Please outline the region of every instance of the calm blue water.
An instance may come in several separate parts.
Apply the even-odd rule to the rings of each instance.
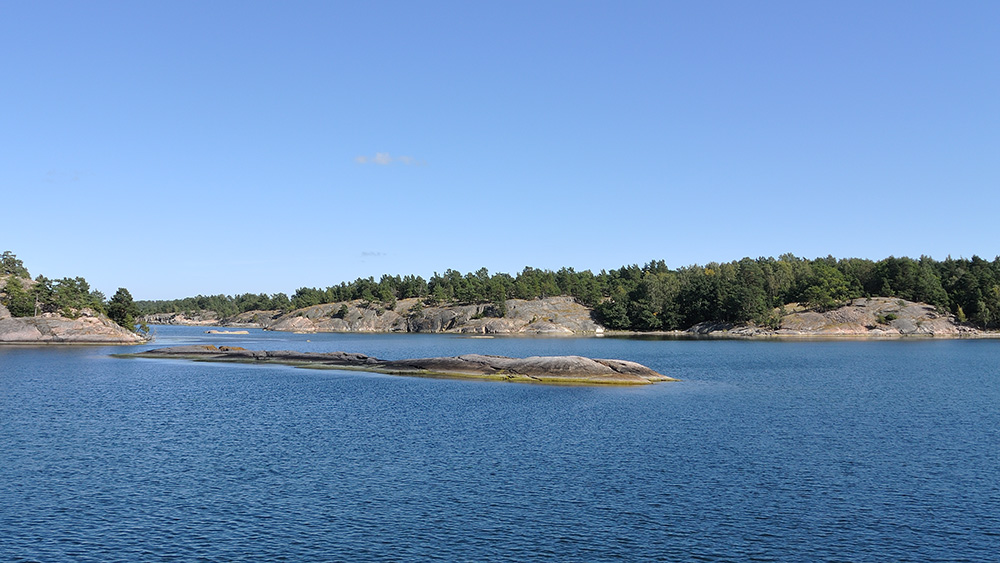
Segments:
[[[255,348],[361,352],[388,359],[476,352],[510,355],[575,354],[636,360],[684,381],[633,388],[559,387],[241,365],[109,358],[109,353],[137,348],[81,347],[66,348],[0,347],[0,561],[523,561],[996,561],[1000,546],[1000,341],[771,342],[592,339],[471,339],[437,335],[301,335],[255,332],[248,336],[208,336],[200,328],[158,327],[158,346],[208,341]]]

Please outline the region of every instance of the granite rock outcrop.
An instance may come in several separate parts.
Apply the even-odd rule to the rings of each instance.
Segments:
[[[228,346],[196,345],[155,349],[125,356],[144,358],[180,358],[213,361],[288,364],[301,367],[353,369],[399,375],[471,377],[515,381],[551,383],[604,384],[632,385],[674,380],[638,363],[619,359],[594,359],[578,356],[537,356],[521,358],[474,354],[451,357],[441,357],[395,360],[384,360],[356,353],[341,352],[319,353],[288,351],[260,351]]]
[[[149,341],[145,337],[125,329],[116,324],[105,316],[97,314],[88,309],[84,309],[77,318],[70,318],[50,313],[32,317],[12,317],[7,309],[0,305],[0,343],[13,344],[54,344],[59,343],[82,344],[139,344]]]
[[[466,304],[443,306],[426,306],[421,300],[414,298],[399,300],[391,310],[383,305],[358,300],[317,305],[282,314],[276,311],[251,311],[226,319],[219,319],[212,311],[189,316],[179,313],[156,314],[144,317],[145,322],[152,324],[214,325],[229,327],[255,327],[269,330],[305,333],[324,332],[408,332],[431,333],[564,335],[599,332],[603,330],[593,319],[591,310],[569,297],[562,296],[535,300],[510,299],[505,302],[506,314],[497,317],[494,304]]]
[[[794,303],[787,306],[777,329],[748,326],[736,326],[720,323],[703,323],[689,329],[689,333],[712,336],[733,337],[864,337],[869,338],[919,336],[958,337],[984,335],[982,331],[959,323],[951,313],[941,312],[930,305],[896,298],[874,297],[853,299],[844,306],[827,311],[817,311]]]

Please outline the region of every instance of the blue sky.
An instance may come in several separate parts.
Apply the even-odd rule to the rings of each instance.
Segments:
[[[0,2],[0,249],[16,252],[35,276],[83,276],[108,295],[123,285],[138,299],[165,299],[197,294],[292,291],[389,273],[429,275],[449,269],[516,273],[524,267],[602,270],[662,258],[670,267],[791,252],[804,257],[996,256],[1000,191],[1000,3],[990,2],[222,2]]]

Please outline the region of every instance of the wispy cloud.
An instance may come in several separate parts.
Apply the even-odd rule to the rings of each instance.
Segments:
[[[43,180],[48,183],[53,183],[76,182],[80,181],[81,177],[86,175],[88,173],[77,170],[67,171],[69,170],[57,170],[53,169],[48,171]]]
[[[406,156],[392,157],[388,152],[378,152],[373,156],[361,155],[354,158],[355,162],[359,164],[374,164],[382,166],[390,165],[394,163],[398,163],[409,166],[415,166],[426,165],[425,161],[419,160],[411,156]]]
[[[388,255],[384,252],[378,251],[362,251],[361,253],[362,257],[380,257]]]

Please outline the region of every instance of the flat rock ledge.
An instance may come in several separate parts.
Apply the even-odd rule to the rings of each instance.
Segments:
[[[147,343],[149,339],[120,327],[105,317],[89,314],[73,319],[51,314],[45,314],[40,316],[16,318],[0,316],[0,344],[91,344],[114,345],[133,345]]]
[[[594,359],[578,356],[537,356],[522,358],[472,354],[458,356],[397,360],[384,360],[356,353],[341,352],[313,353],[290,351],[257,351],[234,347],[206,345],[196,345],[155,349],[139,353],[119,355],[120,357],[157,358],[250,363],[272,363],[324,369],[351,369],[398,375],[464,377],[513,381],[547,383],[618,385],[638,385],[664,381],[676,381],[636,362],[613,359]]]

